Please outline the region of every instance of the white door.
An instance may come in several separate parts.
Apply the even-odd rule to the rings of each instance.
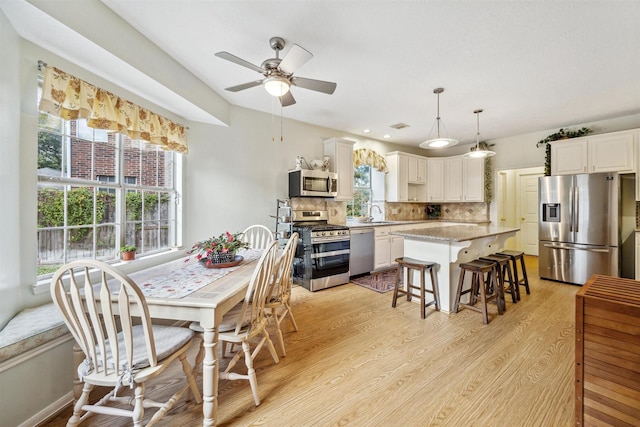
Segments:
[[[520,246],[522,251],[528,255],[538,255],[538,211],[539,207],[538,186],[538,178],[544,175],[540,173],[528,173],[524,172],[517,174],[517,192],[519,195],[520,233]]]

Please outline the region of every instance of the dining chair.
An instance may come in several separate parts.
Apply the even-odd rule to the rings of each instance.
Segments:
[[[188,388],[198,404],[203,401],[185,354],[193,340],[194,332],[187,328],[152,324],[145,298],[140,289],[130,278],[113,267],[101,261],[87,259],[68,262],[53,274],[50,290],[54,303],[60,311],[69,330],[83,353],[85,358],[78,368],[79,379],[83,384],[82,394],[75,405],[67,426],[76,426],[94,413],[131,418],[134,426],[141,426],[146,408],[159,408],[153,415],[147,425],[152,426],[167,413]],[[145,392],[147,381],[159,376],[174,359],[180,359],[187,382],[165,402],[157,402],[146,397]],[[90,393],[95,386],[110,387],[110,391],[95,404],[89,404]],[[132,406],[132,410],[124,409],[123,405]]]
[[[269,296],[268,291],[278,249],[278,244],[275,240],[264,251],[255,268],[243,302],[235,307],[223,317],[222,322],[218,329],[219,333],[219,340],[222,344],[222,355],[226,355],[226,343],[232,344],[232,349],[238,348],[226,368],[219,376],[221,379],[236,380],[249,380],[256,406],[260,405],[260,399],[258,394],[256,373],[253,364],[255,357],[266,342],[268,348],[275,363],[279,363],[279,359],[266,327],[267,319],[265,308],[265,303]],[[243,374],[231,371],[243,355],[245,362],[247,373]],[[257,340],[253,352],[251,348],[251,342]],[[241,347],[234,345],[239,343]]]
[[[241,237],[241,240],[249,243],[251,249],[265,249],[275,240],[274,235],[270,229],[263,225],[257,224],[249,227],[244,230]]]
[[[282,330],[282,321],[288,316],[296,332],[298,329],[290,304],[292,280],[291,272],[293,261],[299,238],[298,232],[294,232],[287,242],[283,251],[277,259],[275,269],[269,291],[269,297],[265,305],[265,309],[270,310],[270,319],[275,322],[277,334],[282,353],[282,357],[286,355]]]

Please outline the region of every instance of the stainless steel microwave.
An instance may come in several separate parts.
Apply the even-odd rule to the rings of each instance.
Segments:
[[[315,170],[300,169],[289,172],[289,197],[335,197],[337,194],[337,173]]]

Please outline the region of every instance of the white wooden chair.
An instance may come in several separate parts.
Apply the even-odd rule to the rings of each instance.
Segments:
[[[50,290],[55,304],[63,315],[65,323],[86,357],[78,368],[79,379],[84,383],[82,393],[66,426],[76,426],[94,413],[130,417],[134,426],[142,426],[145,408],[159,408],[146,425],[151,426],[166,414],[188,388],[192,392],[197,403],[201,402],[200,393],[185,354],[193,339],[193,332],[189,328],[152,325],[145,298],[138,286],[127,276],[108,264],[94,260],[77,260],[64,265],[53,276]],[[180,359],[187,381],[167,402],[156,402],[145,397],[146,382],[160,375],[171,362]],[[89,395],[95,386],[112,387],[111,391],[94,404],[89,404]],[[123,404],[133,406],[132,410],[122,408]],[[133,389],[133,397],[128,389]]]
[[[268,321],[265,311],[265,304],[268,297],[268,291],[278,248],[277,242],[274,241],[267,247],[259,260],[252,277],[243,302],[226,314],[219,328],[219,340],[222,344],[222,353],[224,357],[226,343],[231,343],[233,348],[239,348],[224,371],[220,373],[220,379],[236,380],[240,379],[249,380],[256,407],[261,403],[258,394],[256,373],[252,363],[265,342],[276,364],[280,362],[266,327]],[[243,355],[247,371],[246,375],[231,371]],[[251,341],[255,338],[259,339],[252,352],[251,348]],[[234,346],[241,343],[241,348]]]
[[[282,331],[282,322],[288,315],[295,331],[299,331],[290,305],[291,289],[292,284],[291,271],[294,257],[299,238],[298,233],[294,233],[287,242],[283,251],[276,262],[276,269],[274,273],[269,293],[269,298],[264,307],[272,313],[270,317],[275,323],[280,347],[282,351],[282,355],[286,356]]]
[[[244,230],[240,239],[244,242],[249,242],[250,248],[257,249],[265,249],[275,240],[274,235],[270,229],[263,225],[257,224],[249,227]]]

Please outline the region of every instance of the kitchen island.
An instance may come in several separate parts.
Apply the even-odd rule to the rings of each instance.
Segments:
[[[439,265],[437,272],[441,309],[452,313],[460,270],[459,264],[473,260],[479,257],[494,253],[504,248],[504,244],[507,239],[516,235],[520,228],[492,226],[454,225],[448,226],[395,231],[389,234],[404,237],[404,256],[434,262]],[[418,283],[417,276],[413,282]]]

